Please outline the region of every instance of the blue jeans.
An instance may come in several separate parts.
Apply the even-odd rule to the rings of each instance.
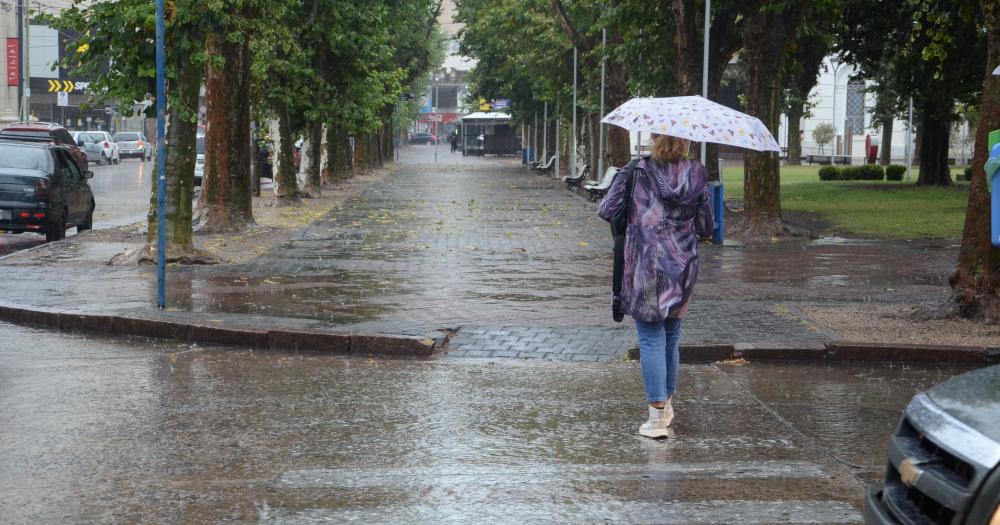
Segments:
[[[650,403],[666,400],[672,396],[676,390],[679,364],[679,351],[678,346],[681,333],[681,319],[668,318],[661,322],[647,322],[636,320],[636,324],[640,346],[640,361],[647,400]]]

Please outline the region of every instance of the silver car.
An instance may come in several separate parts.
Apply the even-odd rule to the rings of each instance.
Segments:
[[[194,174],[194,186],[201,186],[204,174],[205,158],[205,135],[198,135],[196,147],[197,153]]]
[[[99,165],[112,164],[118,164],[120,160],[119,145],[113,141],[109,133],[101,131],[78,131],[73,133],[73,138],[79,148],[85,152],[89,162],[95,162]]]
[[[151,160],[153,152],[151,144],[147,140],[143,133],[139,132],[119,132],[114,137],[114,141],[118,144],[121,158],[126,158],[133,157],[143,159],[147,161]]]

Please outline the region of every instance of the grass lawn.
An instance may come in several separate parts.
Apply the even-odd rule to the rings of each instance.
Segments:
[[[951,188],[928,188],[916,187],[913,182],[834,181],[820,182],[818,175],[819,166],[781,166],[781,204],[783,210],[815,213],[831,225],[831,233],[846,236],[893,239],[942,238],[961,238],[968,196],[968,183],[962,181]],[[726,166],[724,174],[726,199],[743,199],[743,166]],[[952,168],[953,181],[962,172],[962,168]],[[918,177],[918,169],[913,169],[913,178]]]

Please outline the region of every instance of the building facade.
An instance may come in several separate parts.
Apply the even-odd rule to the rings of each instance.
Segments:
[[[880,143],[884,145],[882,126],[873,126],[875,98],[875,84],[859,77],[857,70],[849,64],[837,64],[831,56],[823,62],[817,84],[810,94],[810,100],[814,105],[810,111],[810,116],[802,119],[800,138],[803,155],[829,155],[833,148],[835,155],[849,155],[855,165],[863,163],[865,156],[865,144],[869,136],[878,137]],[[967,164],[971,156],[973,133],[966,124],[960,123],[955,125],[948,155],[959,165]],[[903,164],[906,158],[908,129],[907,114],[897,116],[892,126],[891,155],[892,163]],[[835,142],[821,147],[813,138],[813,131],[823,123],[833,124],[837,130]],[[777,138],[781,146],[786,147],[793,138],[788,136],[787,116],[783,116]],[[917,115],[914,115],[914,128],[909,135],[911,149],[916,138]]]
[[[441,68],[432,73],[430,89],[423,106],[421,119],[417,126],[426,129],[433,129],[436,118],[441,118],[438,122],[438,135],[442,138],[447,136],[458,124],[462,115],[475,109],[466,107],[464,102],[468,97],[466,74],[475,66],[475,61],[459,55],[459,46],[458,35],[464,25],[455,21],[456,8],[454,0],[443,0],[438,22],[446,39],[445,58]],[[440,117],[432,117],[432,113]]]

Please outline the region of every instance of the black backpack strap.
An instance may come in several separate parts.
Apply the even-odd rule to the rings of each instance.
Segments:
[[[626,190],[624,201],[622,206],[612,219],[611,226],[614,243],[612,298],[613,319],[619,322],[625,317],[621,309],[621,302],[620,297],[623,285],[624,267],[624,251],[628,219],[630,211],[634,186],[634,175],[635,169],[640,159],[633,159],[618,174],[625,176]]]

